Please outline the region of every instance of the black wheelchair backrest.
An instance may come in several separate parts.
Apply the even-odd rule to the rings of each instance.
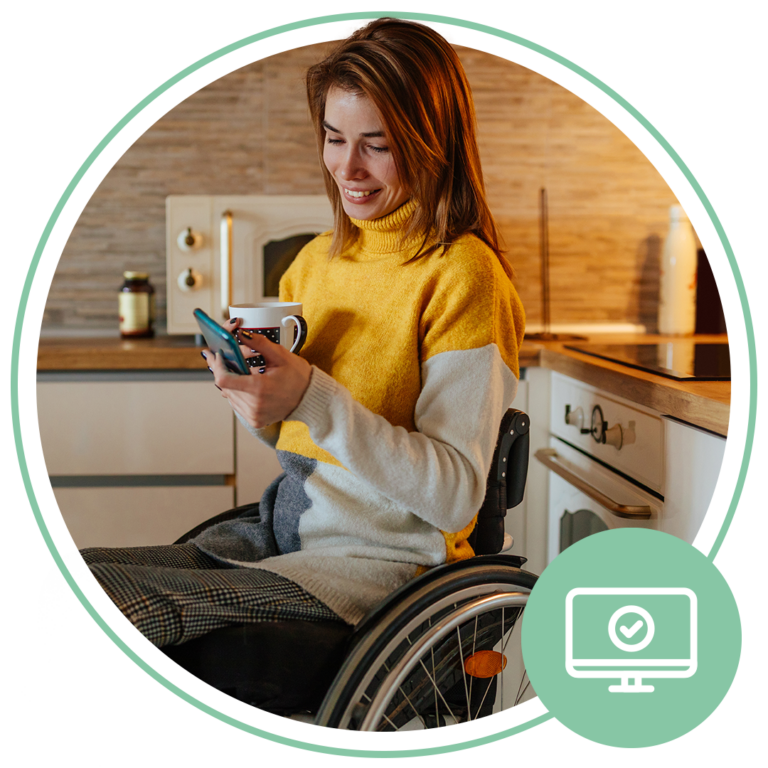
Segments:
[[[509,409],[502,418],[499,434],[487,483],[485,499],[479,512],[477,524],[470,538],[469,542],[476,554],[495,554],[501,551],[504,539],[504,520],[507,510],[519,505],[523,498],[527,474],[529,454],[529,431],[530,423],[528,415],[518,409]]]

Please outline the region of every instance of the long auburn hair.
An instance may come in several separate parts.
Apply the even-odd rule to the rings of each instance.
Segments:
[[[502,256],[497,229],[487,203],[476,136],[476,120],[470,85],[457,54],[444,38],[427,26],[392,18],[380,18],[359,29],[323,60],[309,69],[306,76],[307,95],[327,191],[334,210],[334,231],[329,256],[337,255],[356,238],[357,230],[344,211],[339,190],[322,159],[326,133],[323,124],[327,94],[333,87],[367,96],[382,115],[391,143],[390,149],[400,180],[416,203],[416,209],[403,229],[403,242],[422,237],[421,246],[411,261],[427,255],[442,247],[447,248],[459,237],[468,233],[474,234],[494,251],[511,277],[511,268]]]

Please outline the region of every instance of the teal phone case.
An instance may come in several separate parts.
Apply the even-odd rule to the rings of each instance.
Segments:
[[[244,375],[249,375],[250,371],[247,363],[241,352],[237,341],[232,334],[213,320],[202,310],[196,308],[193,313],[209,348],[213,352],[222,355],[226,366],[231,372]]]

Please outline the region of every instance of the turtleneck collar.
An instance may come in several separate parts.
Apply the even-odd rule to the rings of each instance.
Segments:
[[[373,254],[399,253],[421,244],[421,238],[412,238],[403,243],[402,238],[402,229],[416,208],[416,203],[411,199],[389,214],[373,220],[360,220],[349,217],[351,221],[360,231],[357,243],[361,250]]]

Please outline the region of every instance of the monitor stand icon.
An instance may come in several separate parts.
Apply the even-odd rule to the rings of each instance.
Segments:
[[[643,678],[687,678],[695,674],[697,667],[697,599],[695,593],[686,588],[575,588],[566,595],[566,671],[574,678],[618,678],[622,683],[607,687],[610,693],[654,692],[654,685],[643,684]]]

